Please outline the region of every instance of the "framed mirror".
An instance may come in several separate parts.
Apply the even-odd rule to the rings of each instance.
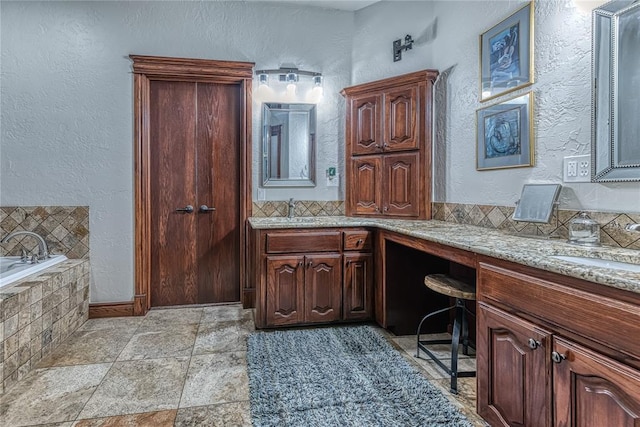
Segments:
[[[640,93],[640,16],[640,1],[612,1],[593,10],[592,131],[592,182],[640,181]]]
[[[263,103],[262,116],[262,171],[264,187],[315,187],[315,150],[316,128],[316,104],[288,103]]]

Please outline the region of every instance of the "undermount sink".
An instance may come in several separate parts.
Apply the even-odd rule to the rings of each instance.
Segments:
[[[576,256],[566,256],[556,255],[558,256],[550,256],[556,259],[586,266],[605,268],[640,273],[640,265],[636,264],[601,259],[588,257]]]

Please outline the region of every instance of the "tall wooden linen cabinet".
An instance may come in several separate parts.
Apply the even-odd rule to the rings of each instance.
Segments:
[[[433,86],[438,73],[434,70],[425,70],[346,88],[341,92],[347,101],[346,132],[346,215],[351,216],[366,216],[426,219],[431,218],[431,145]]]

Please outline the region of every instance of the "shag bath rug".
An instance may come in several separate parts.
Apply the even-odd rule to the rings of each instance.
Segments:
[[[407,361],[373,326],[352,326],[252,333],[248,339],[248,365],[251,411],[254,426],[293,426],[297,427],[364,426],[458,426],[471,427],[471,423],[448,401],[446,397]]]

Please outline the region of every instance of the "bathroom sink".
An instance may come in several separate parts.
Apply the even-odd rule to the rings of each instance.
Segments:
[[[556,259],[586,266],[605,268],[625,271],[630,272],[640,273],[640,265],[636,264],[601,259],[588,257],[576,256],[566,256],[556,255],[558,256],[550,256]]]

